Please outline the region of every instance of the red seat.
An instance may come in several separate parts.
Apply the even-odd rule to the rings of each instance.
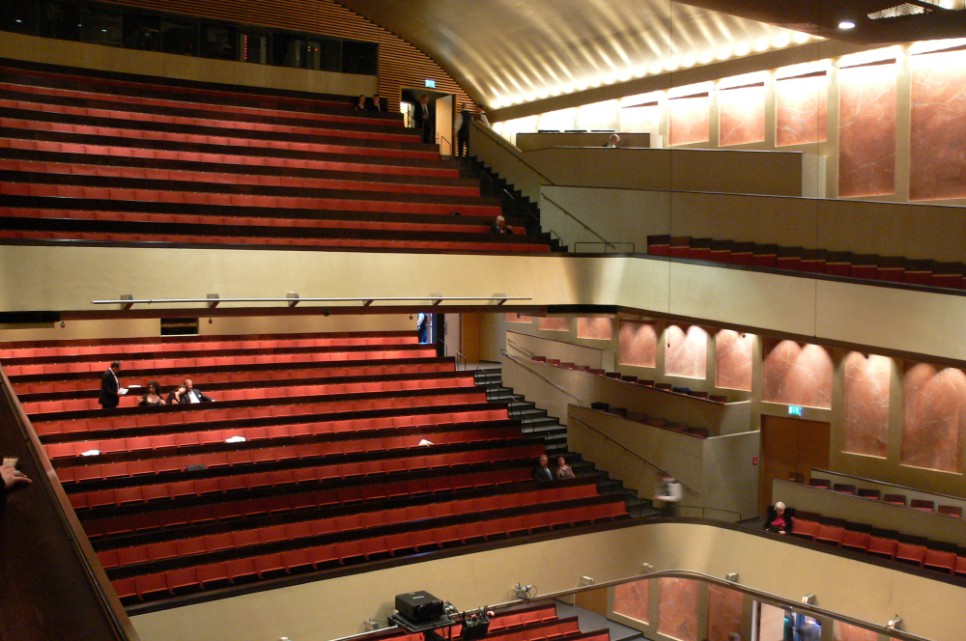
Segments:
[[[845,534],[845,529],[840,526],[836,526],[820,524],[818,531],[814,537],[814,541],[839,546],[840,546]]]
[[[934,511],[935,507],[934,501],[930,500],[920,499],[914,499],[916,498],[910,500],[910,506],[914,509],[931,512]]]
[[[857,550],[863,552],[867,552],[871,536],[869,533],[850,530],[846,530],[841,543],[842,548]]]
[[[927,550],[926,545],[898,542],[894,558],[897,560],[916,565],[922,566]]]
[[[941,514],[952,517],[957,518],[962,518],[962,508],[958,506],[942,505],[938,505],[937,511]]]
[[[792,534],[799,537],[809,539],[809,540],[814,539],[820,528],[820,524],[816,521],[803,518],[795,518],[794,523],[794,528]]]
[[[867,551],[871,554],[890,559],[894,558],[898,543],[896,539],[886,537],[872,536],[871,535]]]
[[[923,566],[953,574],[955,570],[957,558],[955,552],[936,550],[931,548],[926,550],[923,560]]]

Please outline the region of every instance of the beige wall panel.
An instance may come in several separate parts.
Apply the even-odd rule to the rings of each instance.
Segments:
[[[665,233],[676,235],[762,243],[774,243],[792,246],[815,247],[815,217],[819,202],[809,199],[727,194],[712,194],[693,192],[676,192],[671,195],[670,231]]]
[[[579,188],[544,186],[540,197],[541,223],[544,230],[554,230],[572,250],[586,252],[646,252],[648,234],[670,234],[670,207],[672,195],[667,192],[636,190]],[[613,247],[604,248],[600,238],[616,243]],[[589,245],[576,246],[576,243],[593,243]]]
[[[354,96],[364,93],[368,95],[376,91],[378,82],[376,76],[345,74],[192,57],[49,39],[4,32],[0,45],[0,57],[105,71],[167,77],[185,80],[244,85],[274,89],[336,94]]]
[[[670,313],[738,326],[765,327],[779,328],[783,331],[812,336],[814,329],[816,280],[734,269],[730,270],[683,263],[672,263],[671,268],[671,294]]]
[[[703,513],[694,515],[699,518],[706,518],[734,522],[755,516],[758,510],[757,497],[759,478],[759,468],[753,460],[760,455],[760,433],[755,431],[704,439],[703,443],[704,451],[702,477],[703,481],[701,502],[705,509]]]
[[[817,246],[826,249],[912,258],[959,262],[966,259],[966,219],[961,208],[937,205],[916,205],[893,203],[874,203],[828,200],[820,203],[817,225],[818,235]]]
[[[528,358],[527,352],[537,355],[598,369],[604,367],[604,350],[579,345],[563,340],[556,340],[517,331],[517,327],[512,327],[507,333],[507,351],[511,354],[524,359]],[[571,339],[568,335],[564,334],[564,338]],[[513,345],[508,344],[511,340]],[[535,362],[534,365],[541,366]],[[540,367],[549,367],[545,365]]]
[[[826,281],[816,281],[818,305],[816,328],[818,336],[843,341],[951,359],[966,360],[966,343],[963,339],[963,329],[966,325],[966,297],[945,295],[926,292],[857,285]]]

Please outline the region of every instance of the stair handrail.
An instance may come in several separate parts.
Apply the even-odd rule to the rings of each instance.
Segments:
[[[457,351],[454,358],[457,371],[465,371],[466,365],[466,360],[464,355],[462,351]]]
[[[533,351],[519,345],[514,341],[507,336],[506,341],[507,345],[512,347],[516,350],[522,352],[529,357],[532,358],[536,355]]]
[[[646,459],[624,445],[588,423],[575,416],[568,416],[568,421],[576,421],[599,436],[619,447],[626,453],[637,459],[649,467],[661,474],[667,474],[673,477],[674,475],[652,462]],[[687,493],[693,496],[700,496],[700,492],[674,477],[682,486]]]
[[[497,183],[497,179],[484,164],[480,175],[482,179],[488,181],[491,185],[491,190],[495,191],[499,190],[517,207],[518,200],[509,187],[502,187]],[[538,225],[540,225],[540,220],[539,215],[526,206],[518,206],[518,209],[523,209],[526,215]]]
[[[525,370],[537,377],[571,398],[577,401],[580,405],[584,405],[584,401],[555,382],[549,379],[526,365],[522,359],[510,354],[505,350],[501,350],[499,353],[519,365]]]
[[[562,205],[544,192],[541,192],[541,196],[551,204],[558,208],[560,211],[573,220],[587,231],[597,238],[604,244],[606,254],[606,249],[616,247],[616,242],[609,241]],[[631,242],[632,248],[632,253],[636,246]]]
[[[608,247],[616,248],[614,253],[637,253],[636,248],[636,243],[632,241],[609,242],[601,241],[578,241],[573,243],[574,247],[574,253],[581,253],[579,247],[582,245],[604,245],[604,253],[610,253],[607,251]],[[630,250],[631,251],[625,252],[616,251],[617,246],[625,246],[629,246]]]

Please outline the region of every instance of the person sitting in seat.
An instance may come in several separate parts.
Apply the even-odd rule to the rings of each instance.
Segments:
[[[603,146],[607,148],[619,148],[620,138],[618,134],[614,133],[610,137],[607,143],[606,142]]]
[[[167,404],[161,396],[159,390],[159,385],[157,381],[151,381],[147,383],[147,388],[140,401],[138,406],[163,406]]]
[[[554,473],[548,468],[549,460],[546,454],[540,456],[538,466],[533,469],[533,479],[538,482],[550,482],[554,481]]]
[[[213,402],[214,399],[207,396],[199,390],[193,387],[192,379],[185,379],[183,386],[179,387],[175,392],[178,404],[190,404],[206,402]]]
[[[354,106],[356,111],[367,111],[367,101],[365,95],[361,94],[358,98]]]
[[[557,460],[556,478],[559,480],[573,479],[575,478],[575,474],[570,466],[568,465],[564,456],[559,456]]]
[[[788,509],[782,501],[778,501],[770,508],[764,524],[764,529],[769,532],[777,533],[782,535],[792,532],[793,528],[793,510]]]
[[[507,225],[505,217],[501,215],[497,215],[491,227],[492,233],[499,234],[512,234],[513,232],[511,227]]]

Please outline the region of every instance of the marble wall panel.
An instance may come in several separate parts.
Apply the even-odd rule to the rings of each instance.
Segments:
[[[697,608],[701,584],[695,580],[679,578],[660,578],[659,582],[660,602],[658,616],[658,633],[682,641],[697,641]]]
[[[892,61],[888,63],[846,68],[839,70],[840,103],[839,110],[839,197],[871,196],[895,193],[897,106],[897,65]]]
[[[834,637],[835,641],[878,641],[879,637],[876,632],[855,626],[844,622],[836,621]]]
[[[645,579],[615,586],[614,591],[613,612],[646,624],[650,622],[649,609],[649,597],[651,580]]]
[[[669,122],[669,142],[670,146],[707,142],[710,142],[710,107],[711,103],[709,94],[696,95],[670,99],[668,104]]]
[[[723,147],[750,143],[763,142],[765,138],[765,104],[766,94],[765,85],[761,84],[723,89],[718,92],[719,118],[719,146]]]
[[[966,107],[966,51],[952,51],[911,56],[911,75],[912,79],[911,102],[910,200],[928,200],[966,197]]]
[[[754,335],[726,329],[717,331],[715,343],[716,355],[716,376],[715,385],[720,388],[750,391],[752,386]]]
[[[513,313],[505,313],[504,316],[504,323],[521,323],[530,324],[532,321],[532,317],[523,314]]]
[[[708,333],[704,328],[694,325],[684,327],[677,325],[669,325],[666,331],[665,366],[665,374],[675,376],[696,379],[702,379],[706,378]]]
[[[768,340],[765,346],[765,355],[763,369],[763,400],[776,403],[799,405],[826,409],[831,407],[832,361],[829,352],[822,346],[811,344],[801,344],[787,340],[780,341]]]
[[[732,634],[740,634],[742,628],[743,606],[743,594],[738,591],[715,585],[710,585],[708,597],[708,626],[707,641],[729,641]]]
[[[611,340],[613,333],[613,319],[608,317],[578,317],[577,322],[577,337],[582,339],[597,340]]]
[[[658,337],[662,331],[658,323],[650,322],[622,321],[620,325],[619,342],[619,364],[640,367],[656,367]]]
[[[543,331],[570,331],[570,318],[564,317],[540,317],[538,325],[539,329]]]
[[[900,459],[902,464],[917,467],[948,472],[962,472],[961,465],[966,427],[966,372],[960,369],[921,363],[911,363],[907,366],[904,378],[904,418]]]
[[[844,361],[844,452],[885,458],[887,453],[887,442],[889,411],[889,394],[891,375],[891,359],[877,355],[867,355],[857,352],[849,352]]]
[[[828,88],[827,75],[823,73],[813,75],[781,79],[776,82],[776,143],[778,147],[825,142],[827,138],[827,94]]]
[[[645,132],[653,134],[660,134],[663,112],[661,105],[657,101],[623,108],[620,115],[620,128],[622,132]]]

